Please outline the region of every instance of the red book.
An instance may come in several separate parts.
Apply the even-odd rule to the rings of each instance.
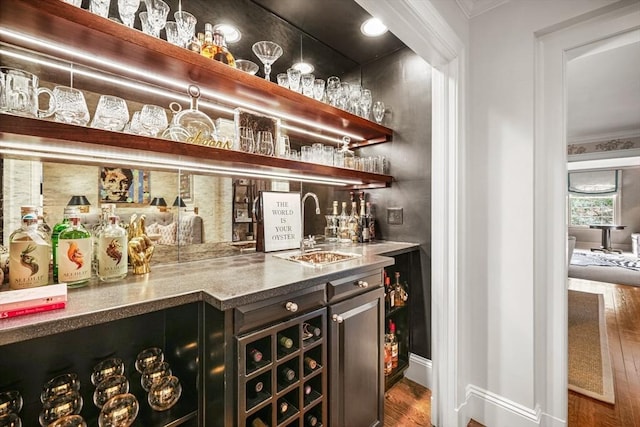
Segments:
[[[56,303],[44,304],[31,307],[15,309],[11,310],[4,310],[0,311],[0,319],[9,318],[18,316],[38,313],[53,310],[66,308],[66,302],[58,302]]]

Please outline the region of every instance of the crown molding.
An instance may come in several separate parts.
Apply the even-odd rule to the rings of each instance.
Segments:
[[[567,144],[586,144],[590,143],[608,141],[616,139],[629,139],[636,138],[640,137],[640,129],[636,129],[614,132],[595,133],[588,135],[577,137],[571,137],[567,138]]]
[[[511,0],[456,0],[456,2],[468,19],[471,19],[496,7],[506,3]]]

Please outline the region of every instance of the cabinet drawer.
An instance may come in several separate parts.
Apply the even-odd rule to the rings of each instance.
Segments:
[[[382,269],[371,271],[345,277],[329,282],[327,288],[327,299],[330,304],[368,291],[374,288],[381,287],[382,285]]]
[[[273,298],[239,307],[234,310],[234,331],[236,334],[246,332],[261,327],[272,324],[287,318],[324,306],[326,303],[324,284],[320,284],[293,293],[283,297]]]

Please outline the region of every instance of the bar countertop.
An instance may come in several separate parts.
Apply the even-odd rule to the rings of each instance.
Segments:
[[[394,264],[391,256],[418,248],[418,243],[380,241],[369,244],[330,246],[325,244],[322,249],[333,249],[363,255],[354,259],[318,267],[311,267],[281,258],[282,253],[257,253],[198,261],[153,266],[151,273],[139,276],[131,274],[123,280],[110,283],[93,282],[83,288],[69,290],[65,309],[5,319],[0,319],[0,346],[67,331],[194,302],[203,301],[222,311],[274,297],[282,296],[307,287],[330,281],[343,276],[385,267]]]

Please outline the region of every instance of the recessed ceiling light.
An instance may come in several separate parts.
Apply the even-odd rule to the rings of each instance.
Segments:
[[[299,70],[302,74],[306,74],[310,73],[314,71],[314,66],[308,63],[304,62],[299,62],[292,65],[292,68]]]
[[[213,27],[214,31],[218,30],[224,34],[225,38],[225,42],[230,43],[238,42],[241,38],[241,32],[235,27],[231,25],[227,24],[218,24]]]
[[[364,22],[361,26],[361,32],[365,35],[369,37],[374,37],[379,36],[387,32],[387,28],[379,19],[375,18],[370,18]]]

